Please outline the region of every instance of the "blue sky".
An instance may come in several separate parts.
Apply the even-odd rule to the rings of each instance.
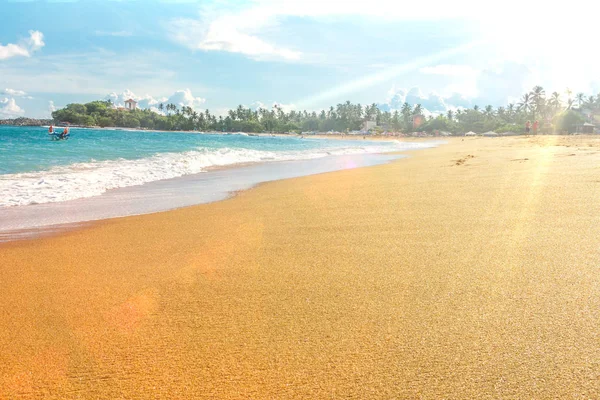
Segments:
[[[594,95],[600,88],[594,44],[595,31],[593,17],[599,7],[584,0],[574,0],[557,8],[546,2],[509,0],[499,3],[466,0],[421,2],[397,0],[316,0],[108,1],[0,1],[0,118],[19,116],[48,117],[51,109],[71,103],[110,98],[117,103],[134,96],[144,107],[154,107],[161,101],[221,113],[238,105],[271,107],[275,102],[286,108],[316,110],[348,100],[365,104],[378,103],[385,109],[396,109],[402,102],[419,103],[434,112],[477,104],[498,106],[518,99],[523,92],[540,83],[548,92],[559,91],[566,100],[565,88]],[[578,61],[586,54],[587,61]]]

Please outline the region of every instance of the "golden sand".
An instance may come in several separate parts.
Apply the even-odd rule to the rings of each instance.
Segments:
[[[268,183],[225,201],[157,214],[105,221],[54,237],[5,244],[0,246],[0,398],[271,398],[275,399],[352,398],[598,398],[600,394],[600,140],[591,137],[457,138],[440,148],[410,153],[412,157],[385,165]]]

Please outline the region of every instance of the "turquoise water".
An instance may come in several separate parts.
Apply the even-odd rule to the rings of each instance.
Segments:
[[[46,128],[0,126],[0,207],[18,206],[63,201],[100,195],[110,189],[140,185],[151,182],[205,172],[213,168],[248,163],[315,159],[335,155],[378,153],[418,147],[420,145],[395,142],[376,142],[365,140],[339,140],[303,139],[296,137],[249,136],[241,134],[199,134],[168,132],[113,130],[72,129],[70,139],[65,141],[50,141]]]
[[[78,129],[72,128],[70,140],[64,141],[52,141],[48,139],[47,128],[0,126],[0,174],[9,174],[45,170],[56,166],[121,159],[140,159],[162,153],[179,153],[200,148],[211,149],[232,148],[276,152],[304,151],[324,149],[356,148],[356,142],[348,141],[307,140],[294,137],[257,137],[238,135],[197,134],[170,132]]]

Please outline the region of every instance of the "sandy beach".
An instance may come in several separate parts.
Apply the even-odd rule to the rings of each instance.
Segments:
[[[600,138],[591,136],[492,138],[453,138],[439,148],[410,152],[410,157],[387,164],[267,183],[224,201],[161,213],[102,221],[52,237],[0,244],[0,399],[28,398],[303,399],[357,398],[459,399],[468,398],[598,398],[600,388]]]

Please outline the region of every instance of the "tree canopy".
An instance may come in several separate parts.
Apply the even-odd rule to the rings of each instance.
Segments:
[[[365,121],[376,121],[380,131],[409,132],[416,130],[429,132],[444,131],[461,134],[468,131],[483,132],[493,130],[501,133],[509,131],[522,132],[525,122],[539,120],[541,131],[546,133],[572,131],[576,125],[600,114],[600,95],[587,97],[579,93],[575,99],[570,98],[570,91],[566,91],[569,97],[564,103],[559,93],[553,92],[548,98],[543,87],[537,86],[530,92],[524,94],[519,103],[495,108],[489,105],[482,108],[476,105],[472,108],[451,110],[445,114],[429,115],[419,127],[413,126],[413,118],[424,113],[421,104],[412,105],[405,102],[399,110],[383,111],[375,104],[365,106],[347,101],[317,112],[291,110],[287,112],[275,104],[271,110],[262,108],[256,109],[247,108],[241,105],[227,112],[225,116],[216,116],[208,110],[198,111],[186,106],[180,107],[174,104],[159,104],[157,112],[147,109],[128,110],[116,107],[109,101],[95,101],[84,104],[71,104],[51,114],[55,121],[85,126],[140,128],[164,130],[204,131],[285,132],[317,131],[324,132],[332,131],[343,132],[360,130]]]

